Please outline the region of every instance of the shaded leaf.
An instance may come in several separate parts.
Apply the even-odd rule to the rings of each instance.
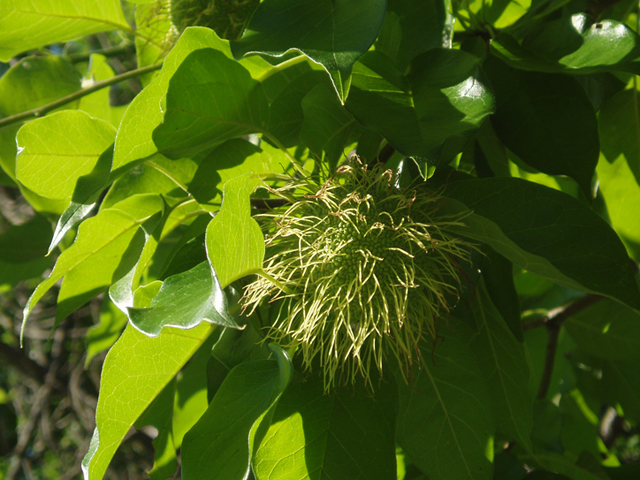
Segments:
[[[405,155],[427,158],[440,156],[437,150],[448,138],[463,138],[480,127],[488,115],[493,112],[493,97],[483,79],[479,64],[480,58],[459,50],[433,49],[416,57],[411,63],[411,73],[406,79],[392,66],[392,62],[379,53],[373,52],[367,54],[354,67],[352,90],[346,107],[361,124],[383,135],[396,150]]]
[[[427,0],[415,3],[409,0],[388,0],[387,12],[385,16],[384,24],[376,41],[376,51],[380,51],[396,62],[396,66],[400,71],[404,71],[412,59],[431,48],[444,47],[449,47],[453,32],[449,24],[450,15],[447,10],[446,3],[438,0]]]
[[[323,85],[318,85],[302,100],[302,108],[304,112],[304,119],[300,132],[300,140],[319,158],[323,158],[324,151],[324,160],[332,169],[336,167],[340,159],[348,153],[344,151],[347,141],[352,134],[359,130],[359,126],[353,117],[340,103],[332,91]]]
[[[384,18],[386,4],[385,0],[283,0],[266,0],[259,5],[241,39],[231,43],[233,53],[236,59],[250,53],[262,53],[279,57],[291,49],[299,50],[314,61],[321,64],[328,72],[340,99],[343,104],[349,93],[351,69],[359,57],[369,50],[377,36]]]
[[[482,271],[485,286],[493,304],[498,311],[500,316],[507,325],[517,340],[521,342],[524,340],[520,310],[520,304],[513,277],[513,267],[510,261],[505,258],[487,245],[482,246],[482,252],[487,256]]]
[[[88,2],[81,0],[70,0],[60,1],[38,0],[29,1],[17,0],[5,0],[0,7],[0,61],[6,62],[19,53],[53,43],[62,42],[99,32],[114,30],[131,30],[125,18],[118,0],[104,0],[100,2]]]
[[[634,73],[640,73],[640,36],[623,23],[612,20],[603,20],[592,24],[586,14],[574,14],[547,22],[544,27],[525,38],[521,45],[513,37],[506,33],[499,34],[491,43],[491,52],[515,68],[548,72],[557,72],[579,74],[613,71],[626,71]]]
[[[604,359],[619,360],[635,360],[640,359],[640,314],[626,306],[610,300],[605,299],[575,314],[563,323],[581,350],[587,353]]]
[[[183,474],[186,479],[209,479],[212,472],[224,479],[235,480],[244,480],[248,476],[253,444],[254,426],[277,403],[290,381],[293,371],[289,358],[280,348],[277,352],[278,361],[259,361],[240,364],[229,373],[218,390],[208,409],[194,426],[185,436],[182,448]]]
[[[163,123],[154,130],[153,139],[159,151],[170,158],[176,159],[191,156],[216,146],[229,139],[252,133],[261,132],[268,122],[268,106],[264,92],[260,84],[252,79],[248,71],[240,64],[224,55],[221,51],[209,48],[195,51],[189,54],[180,65],[170,80]]]
[[[552,175],[566,175],[575,179],[587,198],[591,198],[591,182],[599,154],[598,127],[594,108],[578,81],[570,76],[521,71],[512,68],[491,56],[483,65],[491,81],[496,97],[496,112],[491,119],[496,133],[504,145],[529,165],[542,172]]]
[[[125,327],[128,321],[127,316],[117,308],[115,304],[106,297],[103,302],[99,317],[99,323],[89,328],[86,335],[87,349],[85,364],[85,368],[89,365],[93,357],[98,354],[109,349],[115,343]]]
[[[529,370],[523,345],[515,339],[498,311],[492,302],[483,284],[478,289],[473,311],[478,331],[470,337],[470,345],[479,362],[487,378],[497,427],[500,432],[515,440],[529,450],[533,449],[530,436],[533,425],[533,399],[528,388]]]
[[[611,227],[583,203],[561,192],[530,182],[515,178],[487,178],[456,181],[447,186],[446,195],[463,203],[475,212],[464,221],[469,227],[459,229],[460,234],[486,243],[520,267],[560,284],[574,289],[606,295],[636,308],[640,308],[640,295],[624,247]],[[448,201],[447,206],[453,207],[454,203]]]
[[[323,394],[323,383],[320,376],[309,376],[306,382],[292,383],[280,400],[273,416],[272,423],[255,453],[253,467],[257,480],[287,480],[291,478],[308,478],[312,480],[335,478],[378,480],[396,480],[394,429],[397,402],[394,384],[382,382],[373,397],[361,384],[329,395]]]
[[[431,351],[428,347],[422,349],[422,368],[416,372],[410,387],[402,381],[398,381],[400,396],[400,406],[396,434],[397,442],[418,467],[433,480],[491,479],[493,475],[492,456],[493,435],[495,430],[491,398],[479,362],[456,332],[468,327],[457,321],[449,335]]]

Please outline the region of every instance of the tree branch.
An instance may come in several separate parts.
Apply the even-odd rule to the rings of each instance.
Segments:
[[[6,117],[0,120],[0,128],[29,119],[33,117],[39,118],[51,111],[111,85],[158,70],[162,67],[162,64],[156,64],[130,71],[121,75],[114,76],[110,79],[96,83],[92,86],[61,98],[55,101],[40,107],[14,115]]]
[[[560,330],[563,322],[570,317],[607,297],[594,294],[590,294],[549,312],[547,316],[535,320],[527,323],[525,331],[542,325],[546,326],[549,335],[546,352],[545,361],[543,372],[536,398],[539,399],[544,399],[547,395],[550,384],[554,366]]]

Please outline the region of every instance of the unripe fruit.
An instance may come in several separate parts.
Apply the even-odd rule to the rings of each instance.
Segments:
[[[306,179],[276,192],[293,202],[288,208],[256,217],[266,232],[266,251],[265,274],[246,287],[243,307],[252,311],[263,301],[280,301],[279,314],[267,336],[284,346],[294,346],[301,349],[305,368],[319,363],[324,376],[325,390],[330,390],[337,384],[352,383],[361,375],[371,385],[371,367],[382,373],[385,362],[392,356],[397,358],[406,380],[420,355],[419,343],[427,337],[435,338],[437,321],[448,316],[450,308],[448,299],[456,297],[460,281],[460,260],[468,260],[471,247],[462,240],[448,233],[447,229],[454,225],[458,226],[466,215],[446,216],[440,212],[444,199],[437,193],[420,190],[401,190],[394,185],[392,172],[355,165],[341,167],[335,176],[320,185]]]
[[[171,0],[171,16],[172,22],[180,33],[189,26],[203,26],[213,29],[220,38],[231,39],[239,38],[253,13],[259,4],[261,0]]]

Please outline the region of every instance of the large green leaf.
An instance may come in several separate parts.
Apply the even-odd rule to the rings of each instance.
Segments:
[[[602,358],[614,360],[635,360],[640,359],[640,314],[630,308],[613,301],[605,299],[570,317],[564,324],[580,349],[592,355]]]
[[[397,425],[397,442],[417,466],[432,480],[483,480],[493,478],[493,439],[495,428],[491,399],[486,381],[480,365],[466,343],[457,332],[468,327],[457,321],[451,333],[447,332],[443,341],[434,346],[421,349],[422,368],[416,372],[409,387],[399,379],[400,407]]]
[[[591,198],[591,182],[599,155],[598,127],[594,109],[587,95],[576,79],[564,75],[522,71],[511,68],[493,57],[489,57],[484,65],[496,95],[496,113],[492,117],[492,123],[498,136],[504,144],[525,162],[538,170],[551,175],[566,175],[574,178],[587,197]]]
[[[406,78],[394,69],[392,62],[379,52],[368,53],[354,67],[352,90],[346,107],[360,123],[384,136],[394,148],[404,155],[428,158],[440,155],[435,151],[450,137],[464,137],[481,126],[488,115],[493,112],[494,97],[489,90],[479,66],[480,59],[466,52],[447,49],[432,49],[416,57],[411,63],[411,73]]]
[[[78,230],[78,234],[74,244],[63,252],[58,259],[54,268],[49,277],[39,285],[29,299],[25,307],[23,325],[35,305],[50,288],[59,280],[87,262],[91,262],[97,270],[93,272],[100,279],[104,272],[115,274],[121,258],[125,253],[143,223],[163,210],[165,204],[158,195],[149,194],[133,196],[109,209],[103,210],[96,216],[85,221]],[[87,285],[72,282],[72,290],[78,290],[75,295],[86,292]]]
[[[81,75],[74,66],[62,58],[54,56],[46,57],[27,57],[20,60],[0,78],[0,116],[9,116],[38,107],[75,92],[81,88]],[[0,129],[0,165],[12,180],[15,180],[15,164],[17,149],[15,136],[23,123],[18,122]],[[21,186],[22,193],[35,209],[42,212],[50,212],[60,214],[66,206],[66,202],[54,201],[43,198]],[[65,106],[61,108],[70,108],[70,106]]]
[[[350,152],[344,152],[347,141],[351,135],[358,131],[359,126],[350,113],[340,104],[333,91],[323,85],[318,85],[302,100],[302,108],[304,112],[304,119],[300,132],[300,139],[319,159],[324,157],[324,161],[334,169],[340,159]]]
[[[220,144],[226,140],[244,135],[263,131],[268,119],[268,104],[261,86],[242,65],[224,55],[221,51],[210,48],[195,51],[188,55],[177,69],[170,81],[166,101],[166,109],[163,123],[154,130],[153,139],[159,151],[168,157],[176,159],[191,156]]]
[[[416,3],[410,0],[388,0],[387,10],[384,23],[375,45],[375,49],[382,52],[394,61],[398,70],[404,72],[410,61],[418,55],[432,48],[443,47],[449,47],[453,33],[449,23],[451,15],[447,8],[447,3],[440,0],[424,0]]]
[[[231,179],[225,183],[223,191],[223,202],[220,212],[212,219],[207,228],[206,239],[207,254],[219,280],[221,285],[225,286],[242,277],[261,271],[265,250],[263,234],[258,224],[251,216],[251,210],[249,196],[260,182],[260,178],[252,174],[246,174]]]
[[[228,43],[218,38],[211,29],[200,27],[191,27],[184,32],[163,63],[163,67],[156,78],[132,101],[123,118],[117,136],[115,148],[113,169],[115,174],[125,169],[130,168],[129,164],[157,153],[157,149],[152,139],[153,130],[163,121],[163,107],[165,103],[165,97],[171,78],[186,57],[191,53],[200,49],[209,48],[218,50],[225,54],[228,58],[232,58]],[[248,60],[240,61],[254,76],[258,76],[266,71],[270,67],[259,64],[261,62]]]
[[[321,64],[330,75],[340,100],[344,103],[349,93],[351,69],[359,57],[369,50],[377,36],[383,22],[386,4],[385,0],[266,0],[259,5],[241,39],[231,43],[234,56],[238,58],[250,53],[264,53],[269,55],[280,56],[291,49],[299,50],[314,61]]]
[[[206,323],[189,330],[166,329],[157,337],[149,337],[129,326],[107,355],[102,371],[101,382],[101,389],[96,412],[96,426],[89,450],[84,458],[82,465],[85,480],[101,480],[116,450],[130,428],[147,407],[186,363],[213,331],[214,326]]]
[[[158,336],[164,327],[174,327],[182,329],[190,329],[204,321],[234,328],[240,327],[228,313],[227,299],[217,279],[208,262],[204,262],[190,270],[167,278],[148,308],[127,308],[130,321],[135,328],[149,336]]]
[[[532,446],[530,436],[533,425],[533,399],[529,392],[529,370],[523,345],[515,339],[498,311],[492,302],[482,282],[477,291],[473,312],[478,330],[471,335],[470,345],[488,379],[496,423],[498,430],[530,450]]]
[[[18,154],[16,161],[16,177],[25,186],[39,195],[55,199],[66,199],[72,196],[78,179],[92,172],[100,156],[114,141],[116,132],[113,126],[106,122],[92,117],[85,112],[74,110],[66,110],[35,120],[24,125],[17,134]]]
[[[19,53],[53,43],[63,42],[94,33],[113,30],[131,30],[125,18],[118,0],[103,0],[99,2],[88,2],[80,0],[4,0],[0,6],[0,61],[6,62]]]
[[[257,480],[288,480],[294,478],[307,478],[311,480],[339,479],[396,480],[396,469],[394,432],[397,404],[394,382],[382,381],[374,396],[361,384],[328,395],[324,394],[322,380],[319,375],[308,376],[307,382],[300,381],[292,383],[279,401],[271,425],[255,453],[253,467]]]
[[[281,349],[276,348],[278,362],[268,360],[243,363],[234,368],[226,377],[205,413],[185,436],[182,447],[183,477],[188,480],[205,480],[211,478],[211,472],[226,480],[244,480],[248,475],[256,431],[267,412],[275,406],[290,382],[293,372],[290,360]]]
[[[451,183],[447,188],[446,195],[461,202],[475,212],[464,220],[468,227],[458,229],[460,234],[486,243],[520,267],[560,284],[574,289],[606,295],[625,303],[636,309],[640,308],[640,296],[626,252],[620,240],[610,226],[583,203],[559,191],[517,178],[485,178],[464,180]],[[446,205],[455,208],[453,202]]]
[[[552,20],[525,38],[521,44],[507,33],[501,33],[491,41],[491,52],[514,67],[519,69],[561,73],[582,74],[611,71],[627,71],[640,74],[640,38],[637,33],[623,23],[612,20],[605,20],[595,23],[590,22],[587,15],[581,13]]]

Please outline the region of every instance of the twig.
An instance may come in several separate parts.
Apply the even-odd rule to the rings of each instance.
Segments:
[[[114,84],[158,70],[162,67],[162,64],[156,64],[130,71],[121,75],[118,75],[106,80],[96,83],[92,86],[61,98],[46,105],[14,115],[3,118],[0,122],[0,128],[29,119],[33,117],[40,117],[55,109],[79,99],[94,92]]]
[[[606,298],[595,294],[589,294],[577,300],[555,309],[549,312],[547,316],[527,323],[526,326],[533,324],[546,326],[548,333],[548,339],[544,366],[542,376],[536,398],[539,399],[544,399],[547,395],[550,384],[554,366],[559,334],[562,324],[566,319],[594,304]],[[527,330],[535,327],[531,327],[526,329]]]

